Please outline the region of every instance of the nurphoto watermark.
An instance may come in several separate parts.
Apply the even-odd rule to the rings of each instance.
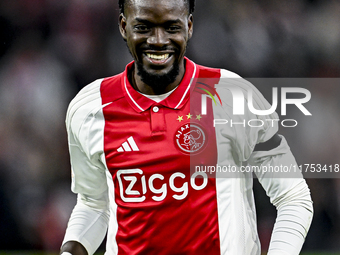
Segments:
[[[339,166],[340,162],[337,157],[329,157],[333,152],[340,151],[340,144],[329,138],[337,125],[336,109],[340,108],[340,104],[335,92],[340,85],[340,79],[290,78],[255,78],[246,80],[241,78],[208,78],[196,80],[195,91],[200,94],[191,100],[191,108],[189,116],[197,117],[191,119],[188,133],[182,134],[186,139],[187,151],[191,157],[191,171],[205,173],[209,176],[224,177],[236,177],[263,176],[285,178],[293,178],[303,176],[307,178],[340,178]],[[257,145],[266,141],[276,133],[286,138],[288,150],[292,150],[295,160],[288,159],[279,165],[269,163],[257,165],[250,156],[254,150]],[[205,155],[214,153],[218,163],[204,162]],[[223,157],[223,153],[233,156],[227,159]]]

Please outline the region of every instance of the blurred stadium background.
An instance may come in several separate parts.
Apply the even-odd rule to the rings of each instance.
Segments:
[[[30,254],[55,254],[59,249],[70,213],[76,201],[75,195],[70,192],[70,169],[64,121],[67,106],[72,97],[84,86],[95,79],[113,75],[124,70],[125,66],[131,59],[117,28],[118,12],[118,0],[0,0],[0,202],[0,250],[8,251],[0,254],[27,254],[18,250],[34,251]],[[197,0],[194,34],[188,48],[187,56],[199,64],[230,69],[245,77],[340,77],[340,0]],[[313,121],[302,121],[294,131],[283,130],[298,161],[305,163],[339,163],[340,153],[339,119],[340,107],[340,86],[314,86],[311,91],[312,99],[308,106],[313,114]],[[330,179],[308,179],[314,202],[315,214],[312,226],[303,248],[304,254],[337,254],[340,250],[340,175]],[[268,247],[271,230],[275,217],[275,210],[256,182],[255,187],[258,210],[258,227],[264,250]]]

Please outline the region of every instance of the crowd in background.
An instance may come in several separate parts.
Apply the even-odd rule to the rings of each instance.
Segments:
[[[124,70],[126,64],[132,59],[120,35],[117,25],[119,12],[117,0],[1,0],[0,5],[0,242],[0,250],[26,249],[52,251],[59,249],[70,213],[76,201],[76,196],[70,192],[70,168],[64,120],[68,103],[82,87],[96,79],[116,74]],[[187,57],[202,65],[229,69],[245,77],[288,77],[295,78],[314,77],[340,77],[340,0],[198,0],[194,17],[194,33],[187,50]],[[334,85],[320,85],[310,87],[312,99],[308,106],[313,115],[310,120],[303,119],[296,129],[282,130],[288,141],[296,158],[305,163],[335,164],[340,162],[340,138],[339,133],[340,87]],[[314,202],[315,214],[313,224],[305,244],[304,250],[340,250],[340,173],[332,178],[307,178]],[[275,209],[271,206],[256,181],[255,187],[258,210],[259,233],[265,250],[275,218]]]

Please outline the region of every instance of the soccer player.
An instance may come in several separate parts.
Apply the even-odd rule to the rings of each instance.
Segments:
[[[120,0],[119,29],[134,59],[120,75],[97,80],[82,89],[70,104],[66,119],[72,170],[72,191],[78,194],[78,200],[70,218],[61,250],[62,255],[93,254],[102,242],[107,232],[106,254],[205,254],[260,255],[261,249],[257,232],[251,173],[241,170],[247,164],[254,166],[276,166],[297,164],[283,136],[277,135],[277,114],[255,115],[245,107],[243,116],[233,114],[232,99],[233,91],[253,91],[253,103],[256,109],[268,110],[269,104],[251,84],[230,71],[199,66],[184,56],[188,42],[193,32],[193,14],[195,2],[190,0]],[[257,176],[278,212],[272,235],[268,255],[292,255],[299,254],[312,219],[313,209],[309,190],[303,177],[281,178],[270,172],[258,171]],[[204,167],[210,169],[235,169],[233,176],[224,176],[214,171],[206,171]],[[235,125],[214,123],[227,118]],[[252,120],[252,125],[239,125]]]

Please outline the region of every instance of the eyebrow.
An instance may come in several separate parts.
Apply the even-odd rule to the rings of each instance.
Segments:
[[[148,20],[139,18],[135,18],[136,21],[142,23],[149,24],[153,24],[153,22],[151,22]],[[163,23],[167,24],[180,23],[181,23],[183,22],[179,19],[175,19],[173,20],[169,20]]]

